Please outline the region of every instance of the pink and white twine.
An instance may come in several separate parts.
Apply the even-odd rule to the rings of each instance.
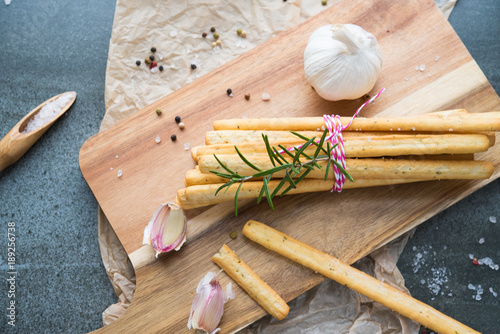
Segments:
[[[362,109],[368,104],[372,102],[384,92],[385,88],[384,88],[358,108],[347,125],[342,125],[340,115],[323,115],[326,127],[330,133],[325,139],[325,141],[329,141],[331,145],[335,149],[332,149],[332,158],[346,170],[345,152],[342,131],[349,127]],[[334,185],[331,191],[341,192],[345,181],[345,176],[337,165],[332,163],[335,180]],[[292,147],[287,149],[289,152],[296,148]],[[321,141],[317,141],[318,144]]]

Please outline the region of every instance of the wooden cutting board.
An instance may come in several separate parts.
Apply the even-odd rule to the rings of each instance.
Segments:
[[[193,146],[203,144],[205,131],[212,130],[212,121],[223,118],[301,116],[330,114],[351,115],[364,100],[329,102],[318,97],[303,77],[303,52],[310,34],[320,26],[331,23],[355,23],[377,36],[384,58],[382,73],[373,92],[385,87],[386,91],[376,102],[363,110],[362,116],[387,115],[401,116],[455,108],[465,108],[472,112],[500,110],[500,100],[456,34],[431,0],[393,1],[388,0],[358,1],[336,1],[333,7],[289,30],[140,111],[106,131],[95,135],[84,144],[80,153],[80,163],[82,172],[128,254],[141,251],[143,231],[154,210],[160,203],[174,200],[177,189],[182,188],[185,171],[194,167],[189,151],[183,150],[186,142]],[[288,301],[321,282],[322,277],[252,243],[240,234],[246,220],[254,219],[268,224],[319,249],[352,263],[446,208],[496,178],[500,175],[500,144],[477,157],[493,161],[497,169],[491,179],[482,181],[439,181],[416,184],[344,191],[340,194],[332,193],[306,194],[277,199],[274,212],[265,205],[255,206],[253,201],[241,202],[238,218],[234,218],[232,202],[188,212],[188,241],[179,252],[167,253],[154,263],[137,268],[137,288],[131,305],[122,317],[98,332],[149,332],[180,333],[187,332],[187,320],[198,281],[209,271],[219,270],[210,259],[225,242],[271,286]],[[223,333],[233,332],[262,317],[266,313],[237,286],[235,300],[227,303],[221,325]],[[176,115],[180,115],[187,127],[181,131],[173,120]],[[230,231],[239,231],[238,239],[232,240],[229,236]],[[262,93],[269,93],[272,99],[267,102],[261,100]],[[232,88],[234,97],[227,97],[226,88]],[[231,280],[222,273],[222,286]],[[162,107],[163,113],[159,118],[154,111]],[[170,141],[170,134],[177,134],[177,142]],[[425,71],[415,70],[420,64],[425,64]],[[162,140],[159,145],[154,142],[158,134]],[[247,93],[252,94],[249,102],[243,97]],[[123,175],[118,179],[117,170],[123,170]]]

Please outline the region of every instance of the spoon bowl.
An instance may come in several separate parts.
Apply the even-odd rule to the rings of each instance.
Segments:
[[[49,99],[35,108],[20,120],[7,134],[0,142],[0,171],[1,171],[21,158],[24,154],[48,129],[59,118],[70,108],[76,99],[77,93],[72,91],[60,94]],[[34,120],[36,115],[40,112],[45,105],[59,98],[66,94],[70,94],[68,102],[55,114],[34,129],[30,131],[26,131],[29,123]]]

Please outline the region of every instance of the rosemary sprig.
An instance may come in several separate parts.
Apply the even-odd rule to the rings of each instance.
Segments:
[[[291,190],[297,188],[297,185],[313,170],[322,168],[317,161],[328,161],[325,173],[325,180],[327,180],[331,164],[336,165],[348,180],[353,181],[353,179],[341,165],[332,158],[332,151],[336,145],[332,147],[328,141],[326,149],[323,146],[329,132],[325,129],[319,142],[315,141],[316,137],[309,138],[293,131],[290,132],[306,142],[299,148],[295,147],[293,153],[289,151],[282,145],[277,146],[286,154],[280,154],[278,149],[270,145],[267,135],[262,135],[266,150],[273,167],[267,170],[262,170],[249,161],[235,145],[235,150],[244,163],[256,171],[255,174],[244,176],[233,171],[220,161],[214,153],[214,157],[220,165],[227,173],[223,173],[215,171],[210,171],[218,176],[230,180],[218,188],[215,195],[225,188],[227,189],[235,183],[240,183],[235,194],[234,202],[235,204],[235,214],[237,217],[238,211],[238,197],[241,189],[244,182],[254,178],[263,178],[262,186],[257,201],[257,205],[261,202],[264,195],[270,207],[274,210],[273,198],[278,195],[282,196]],[[272,192],[269,188],[269,183],[273,174],[281,171],[285,171],[285,175],[281,180],[277,187]],[[313,156],[306,154],[304,149],[313,144],[317,147]],[[301,156],[305,157],[308,160],[301,162],[300,160]],[[279,195],[279,193],[288,182],[288,186]]]

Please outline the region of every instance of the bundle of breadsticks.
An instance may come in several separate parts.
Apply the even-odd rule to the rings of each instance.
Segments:
[[[410,117],[372,118],[357,117],[343,132],[346,170],[355,181],[345,181],[344,189],[379,186],[431,180],[458,179],[488,179],[492,174],[495,168],[491,162],[474,160],[474,154],[486,151],[495,144],[495,131],[500,130],[500,112],[470,113],[463,109],[430,113]],[[267,170],[273,168],[262,135],[266,135],[271,146],[295,147],[306,142],[290,131],[309,138],[321,138],[326,125],[322,117],[300,117],[293,118],[239,119],[218,120],[214,122],[214,131],[206,132],[205,145],[192,148],[192,157],[198,164],[195,169],[187,171],[185,181],[186,187],[177,191],[177,203],[184,209],[196,208],[233,200],[239,188],[238,199],[258,198],[263,183],[262,179],[254,178],[241,184],[236,183],[216,194],[218,188],[229,180],[216,175],[212,171],[225,172],[220,162],[240,175],[247,176],[256,173],[237,153],[235,147],[254,165],[260,169]],[[328,161],[319,161],[321,168],[313,170],[287,195],[331,190],[335,181],[333,168],[325,181],[325,168]],[[270,191],[275,189],[286,174],[282,171],[274,174],[268,184]],[[317,148],[312,145],[303,151],[311,156]],[[340,117],[341,124],[347,125],[352,119]],[[290,159],[286,154],[282,153],[284,159]]]

